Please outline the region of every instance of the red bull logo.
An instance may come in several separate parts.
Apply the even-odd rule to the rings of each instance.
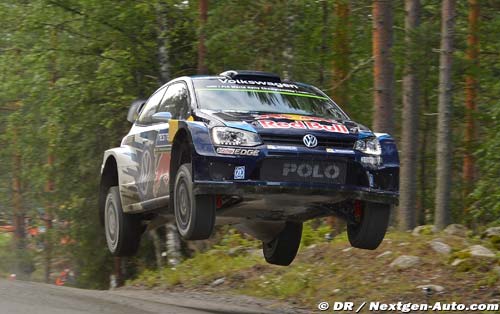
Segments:
[[[259,124],[264,128],[269,129],[307,129],[311,130],[331,132],[349,134],[348,128],[343,125],[339,124],[332,123],[334,124],[323,124],[319,122],[313,121],[294,121],[290,122],[267,120],[258,120]]]

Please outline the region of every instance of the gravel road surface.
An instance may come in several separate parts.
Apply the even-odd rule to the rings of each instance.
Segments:
[[[300,313],[291,308],[283,309],[278,305],[268,301],[261,301],[251,298],[232,296],[221,296],[216,294],[167,292],[161,293],[145,290],[127,290],[103,291],[87,290],[29,282],[0,280],[0,314],[24,314],[28,313],[45,314],[80,314],[84,313],[99,314],[147,314],[151,313],[160,314],[166,313],[179,314],[221,313],[242,314],[273,313]]]

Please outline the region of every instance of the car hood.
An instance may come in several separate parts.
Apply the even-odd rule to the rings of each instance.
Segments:
[[[259,112],[219,111],[201,110],[204,116],[211,120],[215,120],[217,124],[223,124],[227,126],[256,132],[263,135],[274,135],[282,134],[297,135],[313,134],[317,136],[340,137],[364,137],[374,135],[369,129],[362,125],[351,120],[338,120],[306,115],[277,113]]]

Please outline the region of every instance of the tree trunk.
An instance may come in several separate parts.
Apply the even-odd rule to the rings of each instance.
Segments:
[[[325,74],[327,55],[328,28],[328,4],[327,0],[322,0],[321,4],[322,6],[322,22],[321,41],[321,45],[320,50],[321,54],[320,59],[319,84],[322,87],[324,87],[325,81]]]
[[[419,151],[420,163],[420,171],[419,175],[420,179],[420,194],[419,207],[417,213],[417,221],[419,225],[425,224],[427,218],[426,216],[428,208],[427,205],[427,187],[429,180],[427,172],[428,167],[427,166],[429,146],[429,142],[431,123],[429,117],[424,114],[422,117],[424,121],[421,132],[421,139]],[[430,102],[429,95],[427,89],[424,89],[423,102],[423,113],[428,112],[430,107]]]
[[[49,141],[47,149],[47,180],[45,188],[45,218],[44,216],[46,231],[44,238],[45,268],[45,282],[49,284],[50,280],[52,257],[52,231],[53,210],[54,206],[53,201],[53,195],[55,190],[53,166],[54,168],[54,155],[55,143],[53,142],[57,135],[54,125],[49,119],[47,133],[48,141]],[[49,89],[53,90],[58,79],[57,62],[56,52],[58,48],[58,29],[54,28],[51,32],[50,44],[54,52],[49,62],[49,70],[50,76]]]
[[[51,267],[52,261],[52,243],[53,245],[52,233],[53,223],[52,225],[53,215],[53,210],[54,206],[53,201],[53,196],[55,189],[55,184],[53,179],[54,157],[53,151],[54,147],[54,143],[49,143],[48,147],[47,168],[48,173],[47,180],[45,188],[45,215],[44,219],[46,230],[44,237],[45,269],[45,282],[48,283],[50,282]],[[48,136],[49,138],[49,142],[56,136],[53,131],[53,126],[49,124],[49,132]]]
[[[337,0],[335,3],[335,11],[336,19],[334,36],[333,41],[334,56],[333,65],[333,90],[332,92],[334,101],[341,105],[346,106],[349,102],[348,80],[346,78],[350,69],[349,57],[350,51],[350,40],[349,36],[350,22],[350,4],[348,0]]]
[[[405,73],[403,79],[403,92],[402,137],[401,141],[402,145],[401,162],[399,214],[399,228],[402,230],[409,230],[414,228],[416,224],[416,199],[417,167],[418,124],[419,116],[419,84],[417,74],[417,68],[416,59],[412,52],[412,48],[416,46],[414,42],[414,33],[419,24],[420,0],[405,0],[405,7],[406,14],[405,23],[405,41],[407,50],[406,57]]]
[[[175,222],[170,222],[166,224],[166,241],[167,259],[169,266],[175,266],[180,263],[182,254],[181,253],[181,239],[176,226]]]
[[[464,196],[465,200],[472,190],[476,176],[475,165],[473,154],[476,138],[476,125],[475,120],[477,96],[478,84],[476,76],[476,71],[479,61],[479,43],[478,34],[479,4],[477,0],[469,0],[468,30],[467,43],[467,48],[466,57],[469,62],[470,67],[465,79],[465,123],[464,146],[463,174],[464,190]],[[467,211],[470,202],[464,201],[464,211]]]
[[[292,69],[293,71],[294,57],[294,36],[293,38],[294,33],[293,31],[295,23],[296,18],[293,6],[290,4],[285,8],[287,8],[285,16],[285,20],[284,23],[289,31],[289,35],[284,37],[283,40],[284,45],[282,53],[283,62],[282,69],[282,78],[285,80],[290,80],[293,76]]]
[[[54,192],[54,182],[52,178],[52,171],[54,164],[54,156],[52,152],[52,148],[49,144],[49,151],[47,160],[47,164],[48,178],[46,183],[45,192],[46,203],[45,208],[45,215],[44,219],[45,223],[46,231],[44,238],[45,267],[45,282],[48,283],[50,282],[51,267],[52,259],[52,236],[51,231],[53,226],[52,223],[53,218],[52,209],[53,209],[52,196]]]
[[[21,250],[25,248],[25,216],[22,198],[22,192],[21,175],[22,163],[20,150],[17,142],[18,140],[18,136],[17,127],[13,126],[12,146],[14,149],[13,155],[12,174],[12,190],[13,194],[12,198],[13,212],[13,222],[15,230],[14,232],[16,249]]]
[[[123,286],[124,282],[123,269],[123,262],[121,257],[115,257],[113,258],[114,262],[114,267],[113,274],[115,282],[111,284],[112,288],[115,288]]]
[[[22,157],[18,140],[18,130],[16,124],[19,121],[15,121],[12,125],[12,145],[13,149],[12,160],[12,199],[13,215],[14,237],[15,267],[15,273],[18,279],[25,279],[24,258],[24,250],[26,249],[25,212],[23,204],[22,187],[21,174],[22,170]]]
[[[164,265],[163,260],[162,254],[163,248],[162,241],[157,232],[157,228],[153,230],[149,231],[149,234],[152,239],[154,248],[155,250],[155,255],[157,267],[158,269],[162,269]]]
[[[445,227],[449,224],[451,219],[450,210],[451,168],[452,149],[451,148],[451,118],[452,84],[451,84],[453,44],[453,39],[455,12],[455,0],[443,0],[442,7],[441,41],[440,56],[439,86],[438,119],[437,150],[437,158],[436,175],[437,179],[436,186],[435,211],[435,225],[439,230]]]
[[[207,74],[208,70],[206,64],[206,57],[205,34],[205,27],[207,19],[208,0],[199,0],[199,22],[200,26],[199,28],[198,47],[198,63],[197,74]]]
[[[391,55],[393,18],[392,17],[392,1],[388,0],[373,0],[373,37],[372,41],[373,45],[374,65],[374,102],[373,125],[374,131],[379,132],[392,133],[394,130],[393,105],[393,67]]]
[[[158,51],[159,75],[160,84],[164,84],[170,80],[170,65],[168,52],[169,46],[167,21],[168,5],[165,0],[161,0],[157,2],[156,10],[157,28],[158,36],[157,34]]]

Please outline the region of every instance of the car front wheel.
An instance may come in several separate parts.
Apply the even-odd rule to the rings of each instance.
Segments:
[[[387,204],[367,202],[359,202],[354,209],[354,222],[348,223],[347,228],[348,238],[352,246],[357,248],[373,250],[379,246],[383,239],[387,230],[390,214],[391,205]]]
[[[264,257],[268,263],[277,265],[286,266],[290,265],[295,258],[299,248],[301,240],[303,224],[295,222],[286,222],[283,230],[271,241],[262,243]]]
[[[139,247],[141,237],[143,229],[142,225],[141,216],[134,214],[128,214],[123,212],[118,186],[114,186],[109,189],[106,199],[104,215],[106,238],[109,251],[115,256],[131,256],[135,255]]]
[[[179,233],[186,240],[199,240],[208,239],[212,233],[215,224],[216,208],[215,196],[211,195],[193,195],[193,188],[191,164],[184,164],[180,166],[175,179],[174,196],[174,214]]]

